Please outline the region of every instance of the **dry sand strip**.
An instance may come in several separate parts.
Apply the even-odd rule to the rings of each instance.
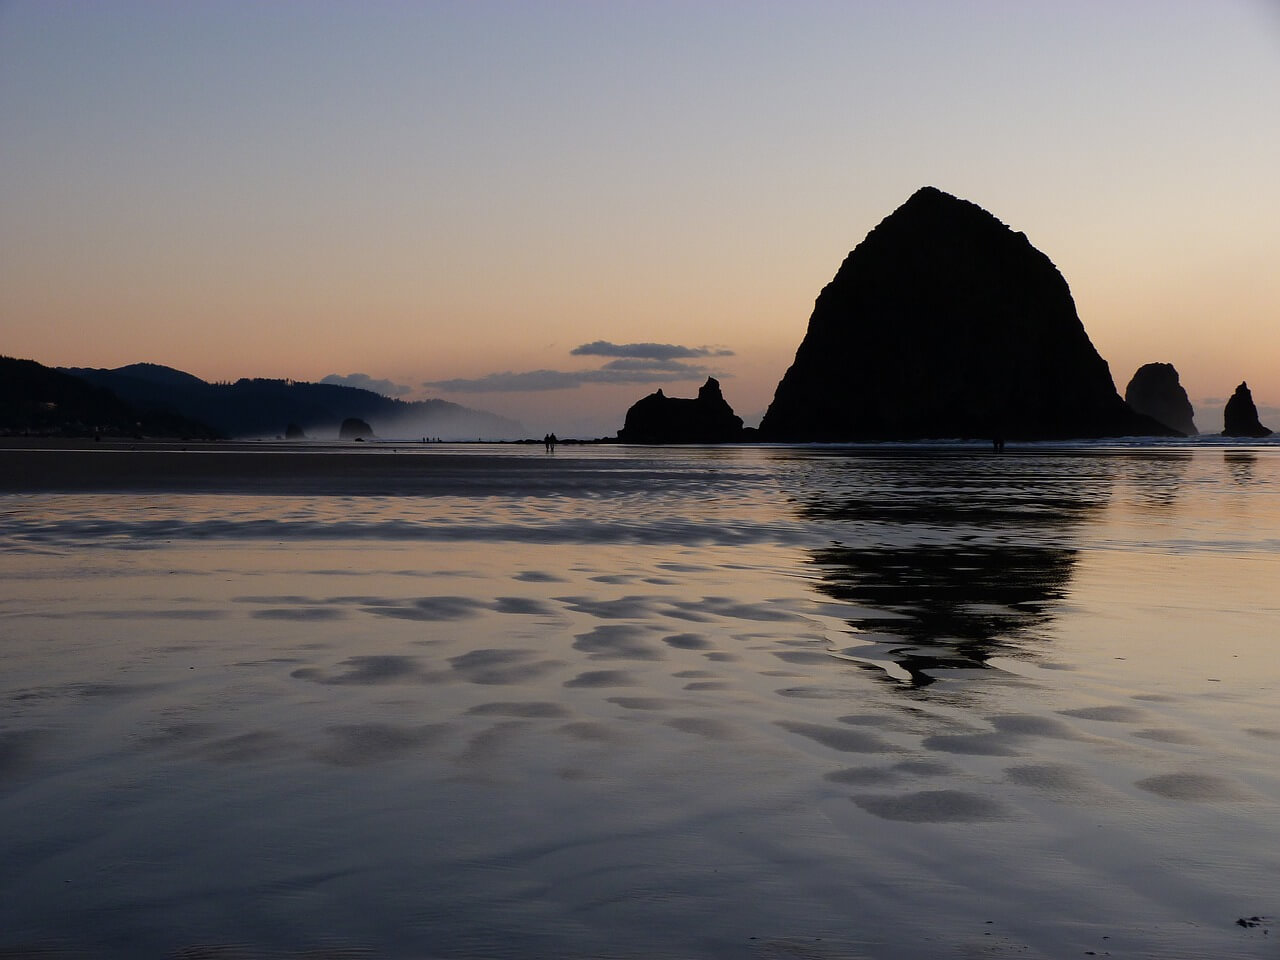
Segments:
[[[284,444],[42,441],[9,439],[0,444],[0,493],[230,493],[321,496],[476,495],[528,495],[555,489],[562,493],[591,488],[663,484],[663,472],[595,461],[522,455],[523,451],[473,449],[449,451],[425,445],[350,447],[290,447]]]

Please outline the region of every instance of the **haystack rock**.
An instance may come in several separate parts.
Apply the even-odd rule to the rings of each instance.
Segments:
[[[1193,408],[1172,363],[1148,363],[1138,369],[1126,388],[1125,401],[1136,412],[1147,415],[1175,431],[1187,436],[1194,436],[1198,434],[1193,418]]]
[[[713,443],[730,442],[742,439],[743,423],[723,397],[717,380],[709,377],[694,399],[666,397],[660,389],[633,404],[627,412],[623,428],[618,433],[618,440],[636,443]]]
[[[364,420],[355,417],[342,420],[339,430],[339,439],[346,440],[363,440],[373,437],[374,433],[370,425]]]
[[[1227,402],[1224,411],[1224,436],[1258,438],[1268,436],[1273,432],[1260,423],[1256,407],[1246,382],[1242,382]]]
[[[984,209],[927,186],[880,223],[847,257],[831,282],[820,293],[795,360],[780,382],[759,430],[761,439],[787,441],[858,441],[960,438],[1055,439],[1134,435],[1170,435],[1170,429],[1131,410],[1118,395],[1107,365],[1092,345],[1078,317],[1067,283],[1048,258]]]

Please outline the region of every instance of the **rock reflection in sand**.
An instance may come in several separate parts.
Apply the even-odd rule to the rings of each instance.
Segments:
[[[1071,462],[1055,464],[1055,472],[1046,471],[1043,464],[1002,464],[998,475],[989,461],[978,457],[937,460],[916,456],[886,462],[859,488],[842,483],[803,492],[802,514],[830,524],[837,542],[814,551],[812,558],[822,572],[819,590],[862,611],[848,620],[857,633],[869,634],[916,687],[932,683],[941,670],[982,667],[994,656],[1031,651],[1025,643],[1051,622],[1054,605],[1066,597],[1076,557],[1075,531],[1105,508],[1111,492],[1111,468],[1080,476]],[[874,662],[878,655],[864,644],[847,648],[847,654]]]
[[[787,951],[919,958],[975,952],[974,943],[1032,955],[1130,954],[1265,957],[1265,942],[1231,920],[1269,914],[1280,832],[1273,586],[1280,507],[1259,493],[1280,489],[1279,451],[1250,452],[1246,476],[1215,450],[1171,457],[1135,451],[1029,451],[651,450],[597,448],[532,459],[521,449],[400,457],[388,475],[337,476],[273,477],[266,491],[244,484],[235,465],[185,491],[114,489],[17,493],[1,537],[0,678],[0,954],[57,945],[91,956],[297,955],[456,956],[766,956]]]

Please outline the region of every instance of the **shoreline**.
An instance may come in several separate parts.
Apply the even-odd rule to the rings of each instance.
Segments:
[[[40,439],[0,437],[0,495],[126,493],[149,494],[252,494],[282,496],[610,496],[677,490],[730,462],[773,470],[807,460],[968,460],[986,464],[1039,458],[1094,458],[1189,459],[1205,455],[1252,459],[1280,449],[1280,440],[1241,442],[1221,437],[1124,443],[1101,441],[1015,445],[995,454],[986,443],[648,445],[617,443],[570,443],[549,452],[539,443],[492,442],[298,441],[257,440],[196,442]],[[690,473],[689,456],[698,463]]]

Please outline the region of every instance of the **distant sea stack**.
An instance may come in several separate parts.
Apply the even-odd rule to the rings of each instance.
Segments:
[[[635,443],[717,443],[738,441],[743,437],[743,422],[724,399],[718,381],[709,377],[694,399],[666,397],[660,389],[638,401],[627,410],[623,429],[618,432],[618,440]]]
[[[1066,281],[1043,253],[984,209],[927,186],[880,223],[847,257],[832,281],[819,294],[805,336],[760,426],[761,439],[781,441],[864,441],[969,438],[1058,439],[1134,435],[1170,435],[1170,429],[1131,410],[1118,395],[1107,365],[1092,345],[1080,321]]]
[[[1147,415],[1175,431],[1187,436],[1194,436],[1198,434],[1193,418],[1193,409],[1174,366],[1168,363],[1148,363],[1138,369],[1126,388],[1125,401],[1136,412]]]
[[[1227,402],[1224,411],[1224,436],[1258,438],[1269,436],[1272,432],[1260,423],[1256,407],[1246,382],[1242,382]]]
[[[343,420],[340,426],[338,435],[340,440],[364,440],[374,436],[371,426],[363,420],[358,418],[348,418]]]

